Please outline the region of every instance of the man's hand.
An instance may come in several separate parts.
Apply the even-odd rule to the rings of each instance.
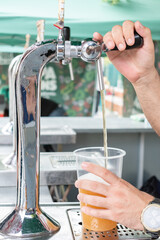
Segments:
[[[106,33],[104,37],[96,32],[93,36],[94,40],[105,43],[108,49],[113,49],[116,45],[119,51],[115,51],[109,52],[107,54],[110,60],[121,74],[125,76],[127,79],[133,83],[137,81],[137,80],[146,76],[154,69],[155,72],[154,63],[154,47],[151,35],[150,29],[144,26],[138,21],[134,23],[131,21],[125,21],[122,26],[118,25],[114,26],[111,32]],[[143,47],[124,51],[126,47],[126,43],[131,46],[135,43],[134,35],[135,30],[139,35],[143,37],[144,43]]]
[[[118,177],[114,174],[108,170],[95,164],[83,162],[82,164],[82,168],[87,171],[92,173],[100,177],[110,185],[107,185],[93,181],[87,180],[77,180],[75,183],[75,187],[91,191],[106,196],[102,197],[96,196],[79,193],[78,198],[81,202],[91,205],[103,208],[105,209],[96,209],[88,207],[83,207],[82,211],[89,215],[101,218],[108,219],[115,221],[129,228],[143,230],[143,226],[142,226],[140,218],[142,210],[146,207],[149,202],[153,200],[154,197],[137,189],[133,186],[124,180]]]

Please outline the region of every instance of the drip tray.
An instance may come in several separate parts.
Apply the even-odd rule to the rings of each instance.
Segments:
[[[129,229],[123,225],[117,224],[117,228],[114,229],[110,231],[103,232],[99,232],[89,231],[88,229],[84,229],[82,226],[80,210],[79,208],[75,209],[68,209],[67,212],[68,217],[74,240],[108,240],[135,239],[142,239],[147,240],[151,239],[151,237],[143,232],[141,231]]]

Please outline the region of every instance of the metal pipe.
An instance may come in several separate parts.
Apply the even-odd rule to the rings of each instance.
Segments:
[[[13,81],[12,81],[15,65],[19,58],[19,55],[12,59],[12,60],[9,66],[8,70],[8,74],[9,90],[9,121],[1,130],[2,133],[8,135],[8,134],[12,134],[13,132],[13,121],[14,117],[13,115],[13,111],[15,104],[13,89]]]
[[[17,124],[18,133],[17,138],[18,145],[17,146],[17,200],[15,209],[0,223],[0,231],[2,234],[14,237],[30,237],[45,236],[56,233],[61,228],[58,222],[50,217],[40,209],[39,204],[39,165],[40,143],[40,115],[41,103],[40,99],[41,93],[41,77],[44,66],[52,59],[56,60],[57,52],[57,43],[52,40],[41,43],[38,43],[33,45],[26,51],[21,60],[18,68],[18,72],[16,80],[16,94]]]
[[[2,163],[6,166],[10,168],[14,168],[16,167],[16,163],[17,157],[16,159],[17,143],[17,125],[16,120],[17,122],[16,112],[16,108],[15,106],[16,102],[15,95],[16,97],[15,87],[16,81],[16,77],[20,60],[22,56],[23,55],[18,55],[14,64],[13,69],[12,67],[11,82],[10,80],[11,84],[10,89],[11,95],[10,93],[11,98],[10,101],[12,101],[12,115],[13,120],[12,121],[13,127],[12,132],[13,130],[13,149],[11,153],[6,157],[2,160]]]
[[[15,81],[19,63],[22,56],[23,55],[17,55],[12,61],[9,67],[8,73],[9,79],[9,86],[10,84],[9,90],[10,94],[9,105],[10,119],[9,123],[5,126],[6,131],[7,132],[3,134],[9,133],[7,134],[13,134],[13,149],[11,153],[6,157],[2,160],[2,162],[6,167],[11,168],[15,168],[16,166],[16,160],[17,142],[17,136],[16,117],[16,111],[15,106],[16,102],[15,97]]]
[[[105,88],[103,76],[103,74],[102,61],[101,56],[97,61],[97,71],[98,75],[99,87],[100,92],[101,90],[105,90]]]

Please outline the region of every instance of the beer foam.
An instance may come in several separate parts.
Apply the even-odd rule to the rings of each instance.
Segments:
[[[86,173],[88,174],[85,174],[79,177],[79,180],[89,180],[98,182],[102,183],[106,185],[109,185],[109,183],[105,181],[100,177],[91,173]]]

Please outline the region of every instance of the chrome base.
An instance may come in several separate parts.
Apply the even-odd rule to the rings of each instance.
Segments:
[[[37,209],[20,210],[15,208],[7,217],[0,222],[0,233],[6,237],[7,236],[13,238],[30,238],[45,237],[45,240],[46,239],[60,230],[60,225],[57,221],[50,217],[44,212],[39,208]]]
[[[152,240],[150,236],[141,231],[129,229],[119,224],[117,224],[117,228],[110,231],[104,232],[95,232],[87,230],[82,227],[81,214],[79,206],[79,203],[53,203],[51,204],[42,204],[41,206],[44,211],[49,214],[60,222],[61,228],[59,232],[58,230],[58,233],[54,235],[50,235],[42,237],[34,237],[34,240],[38,239],[39,240],[48,240],[46,239],[55,240]],[[6,214],[10,212],[13,207],[4,205],[0,205],[0,219],[2,219]],[[1,230],[0,232],[0,240],[10,240],[13,238],[9,237],[5,237],[1,236]],[[33,236],[29,238],[23,238],[23,240],[33,240]],[[16,236],[16,240],[22,240],[22,238]]]

